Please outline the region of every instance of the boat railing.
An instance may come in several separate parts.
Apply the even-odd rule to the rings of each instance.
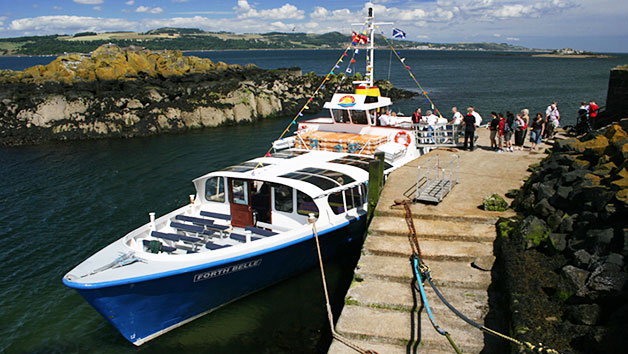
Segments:
[[[460,124],[450,124],[444,123],[432,125],[423,122],[413,125],[416,137],[417,147],[455,147],[460,145],[461,138],[464,134],[463,126]]]
[[[428,202],[439,203],[458,182],[460,165],[458,155],[453,155],[452,160],[447,163],[442,169],[440,166],[440,159],[439,154],[435,154],[418,166],[418,173],[415,200]]]

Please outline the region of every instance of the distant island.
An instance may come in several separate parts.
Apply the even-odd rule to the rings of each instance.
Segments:
[[[209,32],[194,28],[160,28],[143,33],[133,32],[109,32],[103,33],[83,32],[72,35],[55,35],[8,38],[0,38],[0,56],[39,55],[60,55],[66,53],[89,53],[105,44],[115,44],[121,47],[140,46],[152,50],[177,50],[190,51],[223,50],[274,49],[333,49],[346,47],[351,40],[351,35],[337,32],[331,32],[323,34],[314,34],[293,32],[289,33],[273,32],[261,34],[237,34],[229,32]],[[494,51],[513,51],[526,52],[539,50],[503,43],[436,43],[389,39],[398,49],[449,50]],[[381,45],[386,44],[382,35],[377,35],[375,42]]]
[[[612,58],[612,56],[594,53],[592,52],[576,50],[571,48],[564,48],[555,50],[550,53],[538,54],[532,55],[535,57],[541,57],[562,58]]]

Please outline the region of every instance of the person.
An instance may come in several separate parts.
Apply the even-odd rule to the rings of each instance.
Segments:
[[[538,112],[535,117],[532,121],[531,128],[530,140],[531,144],[531,151],[536,150],[536,148],[541,142],[542,135],[544,122],[543,119],[543,114],[540,112]]]
[[[546,116],[545,129],[543,134],[546,139],[553,139],[555,132],[556,128],[558,128],[560,119],[560,115],[559,111],[557,107],[557,102],[553,102],[546,111]]]
[[[527,127],[529,127],[530,126],[530,122],[529,109],[526,108],[521,111],[523,120],[524,120],[526,128]],[[527,136],[528,132],[528,130],[527,128],[524,130],[522,140],[522,148],[526,147],[525,146],[525,140]]]
[[[467,150],[468,143],[470,139],[470,150],[473,151],[474,149],[474,142],[475,130],[476,126],[475,125],[476,119],[473,114],[473,110],[470,106],[467,111],[467,115],[464,118],[462,123],[465,128],[464,145],[463,150]]]
[[[515,125],[515,133],[514,131],[515,139],[515,149],[518,150],[523,150],[524,139],[524,135],[527,129],[527,126],[523,118],[521,113],[516,114]]]
[[[498,135],[498,151],[496,152],[500,153],[504,151],[504,135],[505,119],[503,115],[504,114],[500,112],[499,114],[498,112],[498,119],[499,119],[497,135]]]
[[[452,107],[451,111],[453,112],[452,120],[448,122],[448,124],[457,125],[462,123],[463,118],[462,114],[458,111],[457,107]]]
[[[589,115],[589,124],[591,128],[595,127],[596,125],[596,119],[598,114],[599,108],[599,107],[594,100],[591,100],[588,107]]]
[[[432,133],[436,128],[436,126],[438,122],[438,116],[434,115],[432,111],[428,110],[426,113],[426,115],[425,119],[428,125],[427,130],[431,132],[427,134],[430,139],[428,139],[429,143],[434,143],[433,135],[435,134]]]
[[[489,124],[490,136],[490,145],[491,149],[496,150],[497,150],[498,147],[497,142],[497,134],[499,126],[499,119],[496,112],[491,112],[491,116],[492,118]]]
[[[379,116],[379,120],[380,126],[386,126],[390,125],[389,112],[390,111],[386,110]]]
[[[476,121],[475,123],[477,127],[481,126],[483,120],[481,116],[478,112],[475,111],[475,107],[473,106],[469,107],[472,109],[472,115],[475,117]]]
[[[506,116],[506,120],[504,126],[504,132],[505,150],[510,152],[514,151],[512,143],[512,139],[513,133],[516,127],[515,124],[515,118],[512,112],[508,111],[507,110]]]
[[[591,129],[589,118],[589,105],[585,102],[581,102],[581,106],[579,108],[577,113],[578,117],[576,126],[576,130],[578,134],[588,133]]]
[[[422,118],[421,113],[421,108],[419,107],[417,107],[416,111],[412,114],[413,122],[417,124],[421,122]]]

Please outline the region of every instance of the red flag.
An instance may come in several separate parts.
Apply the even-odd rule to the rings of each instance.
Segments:
[[[364,35],[356,33],[354,30],[352,33],[352,43],[360,44],[364,44],[368,43],[368,37]]]
[[[351,59],[351,63],[356,63],[356,60],[355,59]]]

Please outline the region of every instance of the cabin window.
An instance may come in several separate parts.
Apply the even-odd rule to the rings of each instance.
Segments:
[[[331,110],[332,115],[336,123],[349,123],[350,121],[349,111],[348,110],[334,109],[335,110]]]
[[[345,210],[343,196],[343,192],[341,191],[339,192],[333,193],[328,196],[328,202],[332,210],[336,215],[344,213]]]
[[[232,198],[232,202],[236,204],[244,205],[248,205],[248,182],[243,180],[232,180],[232,186],[231,190]]]
[[[318,218],[319,212],[318,208],[311,197],[304,193],[297,190],[297,213],[303,215],[308,215],[312,212]]]
[[[360,187],[362,193],[363,203],[366,203],[368,199],[368,191],[367,184],[365,183],[363,184],[361,184]]]
[[[352,188],[345,191],[345,197],[347,205],[347,210],[351,210],[351,209],[359,207],[361,205],[360,192],[360,186],[356,186]]]
[[[355,124],[368,124],[368,120],[367,118],[366,111],[358,111],[354,110],[351,115],[352,117],[352,122]]]
[[[274,202],[275,210],[284,212],[293,213],[293,189],[287,186],[276,186],[272,189],[274,189]]]
[[[224,177],[216,176],[218,177],[212,177],[207,179],[205,187],[205,197],[207,201],[218,202],[225,202],[225,186]]]

